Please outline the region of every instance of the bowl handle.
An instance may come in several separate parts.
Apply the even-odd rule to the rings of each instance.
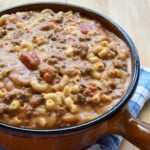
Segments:
[[[145,123],[134,118],[130,113],[128,109],[128,106],[126,106],[113,117],[109,120],[108,126],[110,133],[114,133],[122,136],[132,143],[133,144],[142,150],[150,150],[150,124],[146,123]]]

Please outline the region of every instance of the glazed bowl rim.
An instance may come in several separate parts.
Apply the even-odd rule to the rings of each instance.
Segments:
[[[90,8],[87,8],[87,7],[75,4],[66,3],[60,2],[34,2],[32,3],[28,3],[17,5],[11,7],[5,8],[0,10],[0,16],[3,14],[5,14],[14,10],[15,9],[25,7],[33,6],[38,5],[36,6],[42,5],[57,5],[61,7],[63,6],[72,7],[76,9],[79,8],[79,9],[87,12],[88,11],[89,13],[97,15],[104,19],[106,21],[112,24],[122,35],[123,36],[130,47],[131,52],[133,56],[133,60],[134,70],[132,77],[132,81],[126,93],[118,103],[110,110],[104,114],[92,120],[85,123],[73,126],[63,128],[49,129],[37,129],[27,128],[17,127],[0,122],[0,128],[1,128],[9,132],[10,130],[13,132],[30,134],[39,135],[53,135],[64,134],[82,130],[85,129],[86,129],[97,124],[110,118],[111,117],[121,109],[128,101],[131,97],[135,90],[138,82],[140,70],[140,63],[138,54],[135,46],[133,42],[129,36],[124,30],[123,28],[116,23],[114,21],[103,14]],[[46,7],[48,8],[50,6]],[[33,8],[29,9],[32,10],[32,9]]]

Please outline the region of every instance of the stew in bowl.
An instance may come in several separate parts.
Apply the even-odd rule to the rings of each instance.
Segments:
[[[0,19],[0,80],[0,120],[11,125],[32,128],[60,128],[83,123],[91,120],[109,111],[122,97],[127,90],[131,79],[131,55],[128,47],[123,40],[122,40],[113,33],[107,30],[100,22],[83,16],[78,12],[67,11],[65,12],[61,11],[55,12],[50,9],[44,9],[40,11],[17,12],[15,13],[2,15]]]

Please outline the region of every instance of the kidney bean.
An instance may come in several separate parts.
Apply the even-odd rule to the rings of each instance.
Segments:
[[[20,55],[20,59],[21,61],[27,68],[32,70],[37,69],[40,63],[40,59],[39,58],[35,52],[24,52]]]
[[[79,27],[80,31],[84,34],[88,34],[89,31],[93,29],[94,25],[90,23],[83,23],[79,25]]]
[[[42,68],[41,73],[42,71],[43,79],[47,82],[52,82],[54,80],[55,76],[54,68],[50,66],[44,66],[46,67]]]

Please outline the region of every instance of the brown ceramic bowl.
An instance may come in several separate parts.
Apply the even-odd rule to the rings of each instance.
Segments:
[[[150,150],[150,125],[138,121],[132,117],[128,109],[127,103],[133,94],[138,82],[140,68],[138,55],[135,47],[133,43],[127,34],[122,28],[112,21],[106,17],[99,13],[89,9],[81,7],[68,4],[52,3],[35,3],[33,4],[28,4],[14,7],[0,11],[0,15],[8,13],[13,13],[18,11],[41,10],[45,8],[50,8],[56,11],[63,10],[61,11],[66,11],[70,10],[77,11],[86,16],[90,18],[98,20],[109,30],[115,33],[119,37],[126,42],[130,49],[132,57],[132,79],[128,90],[124,96],[116,106],[112,108],[109,112],[93,120],[86,123],[71,127],[64,128],[58,129],[42,130],[21,128],[12,126],[2,123],[0,123],[0,145],[8,150],[69,150],[79,150],[95,142],[101,137],[107,134],[112,133],[120,135],[124,137],[131,142],[143,150]]]

